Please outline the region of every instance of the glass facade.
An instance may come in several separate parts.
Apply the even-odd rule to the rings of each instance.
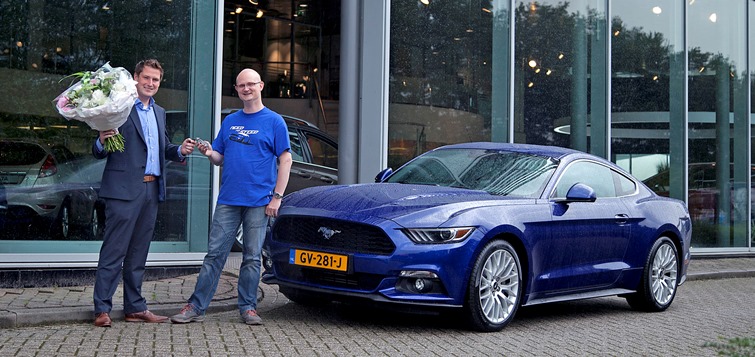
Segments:
[[[387,97],[359,97],[361,101],[387,102],[387,164],[395,168],[428,150],[447,144],[477,141],[515,142],[570,147],[608,158],[631,172],[659,194],[686,200],[693,218],[693,249],[737,251],[752,249],[753,164],[751,63],[755,57],[755,8],[747,0],[662,2],[647,0],[481,0],[386,0],[388,10]],[[97,68],[106,63],[132,71],[136,61],[151,57],[161,60],[166,73],[155,100],[168,111],[168,135],[175,144],[189,135],[209,139],[222,115],[240,107],[233,85],[237,72],[246,67],[257,69],[265,80],[264,101],[271,109],[312,122],[332,134],[338,132],[340,31],[341,1],[297,0],[194,2],[185,0],[93,1],[8,0],[0,2],[0,151],[0,253],[98,252],[104,216],[97,192],[103,163],[91,159],[90,147],[97,134],[82,122],[64,120],[55,110],[51,101],[72,83],[71,74]],[[192,156],[186,164],[168,163],[168,201],[160,207],[153,252],[203,252],[212,204],[212,169],[203,158]],[[340,118],[360,123],[376,118]],[[377,49],[378,43],[366,42],[360,46]],[[360,68],[362,76],[373,68]],[[335,167],[335,162],[315,164]]]
[[[0,92],[0,221],[0,253],[98,253],[104,227],[104,201],[97,196],[105,160],[94,160],[90,150],[98,133],[82,122],[68,121],[58,114],[52,102],[63,91],[78,80],[74,73],[95,70],[106,63],[133,72],[136,62],[146,58],[157,58],[166,71],[155,100],[167,111],[167,134],[172,142],[179,143],[186,137],[213,138],[213,126],[227,114],[241,107],[233,86],[237,73],[244,68],[258,69],[265,83],[266,105],[283,114],[297,116],[302,113],[312,122],[324,122],[322,100],[337,98],[337,53],[339,2],[229,0],[221,3],[169,0],[90,2],[35,0],[11,0],[0,3]],[[196,152],[183,163],[167,162],[164,172],[167,182],[166,202],[160,204],[151,251],[159,253],[205,252],[212,203],[213,169],[206,159]],[[321,177],[307,171],[307,178],[315,177],[324,183],[335,181],[338,154],[334,142],[323,133],[308,128],[305,121],[295,121],[304,127],[289,130],[298,145],[305,141],[306,146],[295,166],[300,172],[317,165]],[[218,88],[221,107],[214,101]],[[82,256],[83,261],[97,258]],[[217,66],[216,53],[221,55]]]
[[[49,241],[74,241],[81,242],[101,240],[104,221],[103,201],[96,196],[105,160],[93,160],[90,148],[98,135],[83,122],[69,121],[59,116],[51,101],[77,80],[72,74],[82,71],[92,71],[109,62],[113,67],[125,67],[131,74],[138,60],[157,57],[166,72],[155,100],[167,110],[167,132],[174,142],[182,140],[193,129],[187,113],[190,70],[190,40],[192,33],[192,2],[183,0],[165,1],[140,1],[92,2],[33,0],[29,1],[11,0],[0,3],[0,82],[4,83],[0,90],[0,188],[2,235],[0,239],[0,252],[44,251],[60,252],[60,246]],[[189,217],[187,212],[188,198],[187,182],[191,179],[187,165],[172,163],[165,167],[169,178],[168,204],[161,205],[155,235],[155,241],[186,242]],[[79,244],[63,251],[98,251],[98,244]],[[208,203],[206,198],[203,203],[206,216]]]
[[[611,159],[661,194],[687,201],[693,221],[693,248],[702,250],[723,248],[748,249],[752,246],[752,199],[751,126],[752,97],[747,52],[747,34],[755,20],[752,7],[747,1],[692,1],[676,2],[604,0],[560,1],[556,0],[466,1],[447,2],[431,1],[392,1],[390,25],[389,166],[396,167],[430,148],[462,141],[500,141],[569,147]]]

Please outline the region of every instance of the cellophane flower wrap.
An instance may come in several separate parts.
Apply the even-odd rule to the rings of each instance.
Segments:
[[[62,116],[69,120],[76,120],[84,122],[91,128],[98,131],[103,131],[119,128],[126,120],[137,97],[136,84],[131,75],[127,70],[121,67],[113,68],[107,63],[95,71],[87,71],[75,73],[69,76],[80,78],[78,82],[74,84],[53,100],[55,107]],[[124,151],[124,140],[120,133],[113,137],[106,139],[104,146],[107,151]]]

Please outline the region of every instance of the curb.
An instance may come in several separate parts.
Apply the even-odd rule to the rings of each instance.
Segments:
[[[719,279],[740,278],[744,278],[755,277],[755,270],[722,270],[724,271],[712,272],[708,272],[689,274],[687,276],[687,281],[704,280]]]
[[[55,307],[39,309],[25,309],[14,311],[0,311],[0,329],[9,329],[21,327],[29,327],[45,325],[71,323],[92,323],[94,318],[92,307],[75,306],[77,307]],[[288,299],[280,299],[277,289],[261,282],[258,300],[258,311],[269,311],[285,304]],[[209,314],[231,311],[238,309],[237,296],[228,298],[213,300],[205,313]],[[149,310],[158,315],[170,316],[176,313],[185,305],[185,301],[180,302],[160,303],[150,303]],[[121,307],[111,310],[111,317],[115,322],[122,321],[125,315]]]

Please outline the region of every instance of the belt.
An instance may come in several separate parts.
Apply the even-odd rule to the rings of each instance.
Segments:
[[[152,182],[157,180],[157,176],[151,175],[145,175],[143,179],[143,182]]]

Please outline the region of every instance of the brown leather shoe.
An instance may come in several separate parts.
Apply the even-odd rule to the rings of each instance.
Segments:
[[[94,325],[98,327],[111,327],[112,322],[110,317],[108,313],[102,312],[104,313],[99,313],[95,315],[95,318]]]
[[[149,311],[150,310],[146,310],[141,312],[128,314],[125,315],[125,321],[130,322],[139,322],[156,323],[160,323],[164,322],[168,320],[167,316],[156,315]]]

